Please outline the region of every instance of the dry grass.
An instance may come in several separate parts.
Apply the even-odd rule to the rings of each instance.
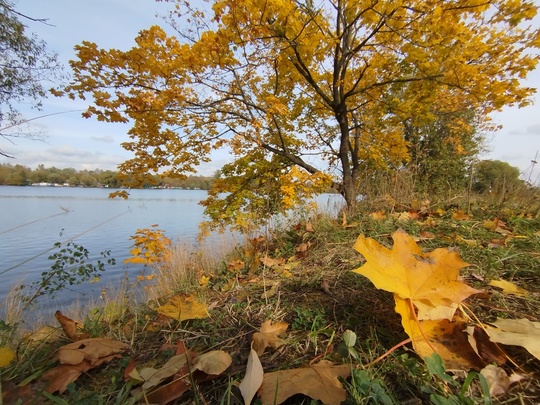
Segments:
[[[340,350],[341,337],[346,328],[355,331],[358,336],[357,350],[362,364],[367,364],[406,338],[390,294],[377,290],[369,281],[350,271],[363,263],[363,259],[352,247],[359,234],[373,237],[387,246],[391,245],[391,233],[400,227],[416,237],[423,231],[432,232],[436,237],[419,242],[426,252],[441,247],[455,249],[471,265],[464,273],[467,283],[487,292],[486,298],[472,298],[468,304],[485,323],[499,317],[540,319],[540,288],[538,284],[540,237],[535,235],[540,229],[540,220],[519,211],[499,210],[485,202],[471,204],[472,217],[456,220],[452,216],[459,208],[467,210],[468,201],[463,198],[461,207],[452,207],[446,211],[412,220],[390,216],[377,220],[368,215],[369,207],[347,215],[347,227],[338,219],[323,215],[309,216],[303,212],[290,222],[282,221],[279,230],[265,232],[266,237],[255,240],[256,235],[233,247],[225,239],[214,241],[199,251],[182,243],[176,247],[169,263],[157,271],[155,279],[138,283],[134,281],[125,285],[118,295],[107,294],[96,309],[71,313],[83,321],[85,330],[93,336],[109,336],[130,343],[137,367],[162,366],[174,352],[174,344],[181,340],[193,351],[200,353],[215,349],[225,350],[232,355],[233,363],[223,378],[200,385],[196,390],[184,395],[177,403],[242,403],[238,389],[230,382],[242,380],[249,351],[251,334],[267,319],[286,321],[289,325],[285,345],[260,357],[265,371],[305,366],[320,355],[337,362],[350,361]],[[402,348],[366,371],[372,381],[378,381],[396,403],[429,403],[429,392],[450,394],[450,388],[430,376],[421,362],[406,348]],[[71,392],[58,397],[70,403],[131,403],[122,374],[127,358],[81,377]],[[164,302],[171,294],[190,293],[210,306],[210,318],[179,322],[161,317],[155,311],[156,301]],[[494,403],[538,403],[540,399],[540,362],[517,346],[510,352],[531,378]],[[40,344],[38,352],[26,344],[20,345],[22,358],[2,375],[17,383],[52,364],[51,350],[63,342]],[[483,222],[495,216],[504,220],[515,236],[499,246],[488,246],[501,235],[483,228]],[[499,290],[488,285],[490,280],[501,277],[529,290],[527,299],[504,295]],[[278,269],[262,266],[259,260],[265,256],[285,259],[296,258],[290,275]],[[470,387],[471,403],[483,402],[478,384]],[[391,198],[385,207],[388,212],[398,212],[401,208]],[[144,305],[135,305],[133,300],[140,292],[145,294]],[[211,278],[206,288],[199,285],[202,274]],[[310,403],[303,398],[295,398],[290,404]],[[383,200],[378,200],[377,210],[381,209]],[[379,403],[375,401],[354,402],[349,403]]]

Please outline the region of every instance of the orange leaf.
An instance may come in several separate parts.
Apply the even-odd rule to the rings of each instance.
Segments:
[[[458,221],[470,220],[470,216],[465,213],[461,210],[458,210],[452,214],[452,218]]]
[[[62,314],[58,309],[55,313],[55,317],[60,324],[65,334],[70,340],[75,341],[86,338],[89,336],[83,334],[79,335],[77,326],[77,322],[76,322]]]

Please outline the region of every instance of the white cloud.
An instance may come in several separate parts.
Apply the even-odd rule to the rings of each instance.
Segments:
[[[114,141],[114,140],[111,136],[107,135],[106,136],[102,136],[100,137],[96,136],[92,136],[90,139],[100,142],[109,143],[113,143]]]

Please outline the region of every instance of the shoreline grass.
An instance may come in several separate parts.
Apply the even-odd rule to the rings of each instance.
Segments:
[[[131,353],[80,377],[63,395],[54,394],[48,403],[106,404],[135,403],[122,373],[132,357],[138,368],[161,365],[174,354],[174,347],[180,339],[189,349],[199,353],[219,348],[230,353],[234,364],[221,378],[199,385],[175,403],[243,403],[236,384],[243,378],[252,334],[267,320],[288,322],[286,344],[260,357],[265,372],[307,366],[313,359],[322,358],[339,363],[351,362],[350,355],[343,351],[342,337],[347,328],[358,336],[355,349],[362,364],[368,364],[407,337],[403,331],[391,294],[376,289],[368,279],[351,272],[365,261],[352,247],[360,233],[391,247],[391,234],[399,228],[416,237],[422,249],[427,252],[440,247],[456,250],[469,265],[462,273],[467,283],[485,293],[468,300],[468,305],[483,322],[492,322],[498,317],[540,320],[540,220],[537,213],[528,214],[476,201],[467,214],[467,200],[463,200],[445,209],[420,204],[411,209],[387,204],[385,213],[372,209],[374,201],[366,201],[364,210],[336,218],[321,214],[300,216],[266,232],[264,236],[254,235],[233,247],[224,243],[207,247],[205,252],[178,247],[168,264],[157,269],[155,278],[138,282],[131,279],[117,296],[109,295],[95,308],[69,314],[81,321],[82,331],[92,336],[107,336],[131,344]],[[345,384],[348,390],[347,404],[403,403],[414,404],[429,403],[431,394],[451,396],[457,389],[430,374],[423,362],[405,345],[373,366],[357,371]],[[39,395],[39,378],[53,363],[53,351],[66,342],[55,328],[42,331],[52,335],[41,342],[39,336],[16,342],[8,342],[14,335],[5,324],[0,333],[3,344],[10,343],[18,352],[17,360],[1,370],[2,384],[34,385]],[[493,403],[538,403],[540,399],[540,362],[519,346],[508,349],[529,377],[502,397],[492,398]],[[191,294],[209,305],[210,318],[178,322],[160,317],[155,308],[177,293]],[[508,295],[488,283],[497,277],[510,281],[530,292],[527,297]],[[470,403],[484,403],[484,395],[479,384],[473,381],[465,390]],[[286,404],[317,404],[297,395]],[[503,222],[509,234],[488,226],[496,219]],[[277,266],[263,266],[265,257],[283,261]],[[138,289],[145,294],[141,304],[131,299]],[[463,384],[464,376],[456,372],[453,378]]]

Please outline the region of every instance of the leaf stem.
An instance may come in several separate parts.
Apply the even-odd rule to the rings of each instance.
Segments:
[[[376,359],[367,364],[362,366],[364,368],[370,367],[371,366],[382,360],[399,348],[403,346],[408,343],[412,342],[412,338],[407,338],[409,339],[404,340],[391,348],[386,352],[384,354],[380,356]]]

